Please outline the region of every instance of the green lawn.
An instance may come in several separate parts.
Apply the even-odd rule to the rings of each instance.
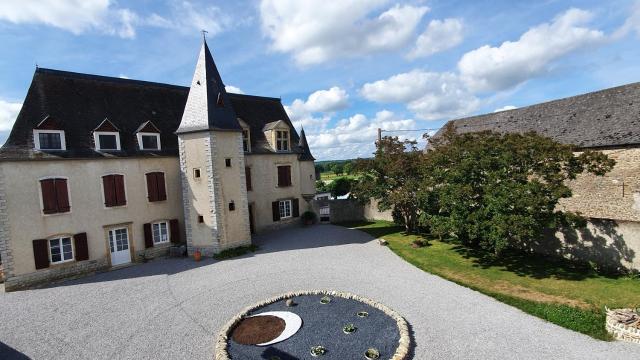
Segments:
[[[357,228],[370,234],[375,237],[382,237],[387,240],[391,250],[410,263],[421,269],[491,296],[526,312],[567,328],[604,340],[610,340],[604,326],[604,305],[611,308],[640,306],[640,279],[628,277],[612,277],[599,275],[589,268],[566,261],[521,254],[512,254],[498,260],[494,259],[482,252],[469,249],[457,244],[428,239],[428,246],[417,248],[412,247],[412,241],[424,238],[414,235],[404,235],[401,228],[383,220],[377,222],[341,224],[345,226]]]
[[[359,177],[356,175],[349,175],[345,174],[341,175],[336,175],[335,173],[331,172],[324,172],[322,173],[321,174],[321,180],[325,181],[325,182],[329,181],[329,182],[339,177],[346,177],[352,179],[356,179]]]

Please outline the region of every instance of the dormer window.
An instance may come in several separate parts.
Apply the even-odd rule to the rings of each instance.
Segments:
[[[34,130],[34,145],[37,150],[66,150],[65,137],[64,131],[60,130]]]
[[[65,134],[58,122],[48,115],[38,124],[37,124],[33,131],[34,146],[36,150],[48,150],[46,151],[54,150],[66,150]]]
[[[156,133],[137,133],[140,150],[160,150],[160,135]]]
[[[96,150],[107,150],[116,151],[120,150],[120,141],[118,132],[94,132],[94,137],[96,148]]]
[[[93,132],[94,137],[95,149],[99,151],[117,151],[121,150],[120,140],[119,133],[119,129],[114,126],[108,119],[105,119]]]
[[[242,131],[243,151],[245,152],[249,152],[251,151],[250,142],[250,136],[249,129],[243,129]]]
[[[289,151],[289,131],[278,130],[277,132],[276,130],[276,150],[279,151]]]
[[[147,121],[138,128],[136,132],[138,144],[140,150],[161,150],[160,132],[156,126],[150,121]]]

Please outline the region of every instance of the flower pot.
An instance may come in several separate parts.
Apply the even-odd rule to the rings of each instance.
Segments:
[[[304,221],[304,225],[309,226],[313,224],[313,220],[309,219],[308,219]]]
[[[198,251],[195,251],[193,257],[194,255],[194,259],[196,262],[200,261],[202,256],[200,251],[196,250]]]
[[[378,350],[373,348],[371,348],[367,350],[364,355],[366,359],[371,360],[375,360],[380,358],[380,354]]]

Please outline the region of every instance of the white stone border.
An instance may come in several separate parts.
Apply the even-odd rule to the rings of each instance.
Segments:
[[[409,352],[411,343],[408,325],[405,319],[395,311],[384,305],[373,300],[346,292],[323,290],[301,290],[282,294],[250,306],[242,310],[240,314],[231,319],[222,329],[219,334],[215,344],[215,360],[232,360],[227,351],[230,334],[233,328],[251,312],[267,305],[283,300],[300,296],[311,295],[326,295],[359,301],[380,310],[395,320],[400,334],[397,351],[389,360],[402,360],[407,359]]]
[[[625,325],[621,323],[612,316],[613,312],[612,310],[606,308],[607,315],[606,318],[606,329],[615,339],[635,343],[640,345],[640,329],[632,326]]]

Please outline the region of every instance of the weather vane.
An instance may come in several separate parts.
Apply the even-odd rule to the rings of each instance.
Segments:
[[[203,38],[203,40],[206,40],[206,34],[209,32],[203,29],[201,31]]]

